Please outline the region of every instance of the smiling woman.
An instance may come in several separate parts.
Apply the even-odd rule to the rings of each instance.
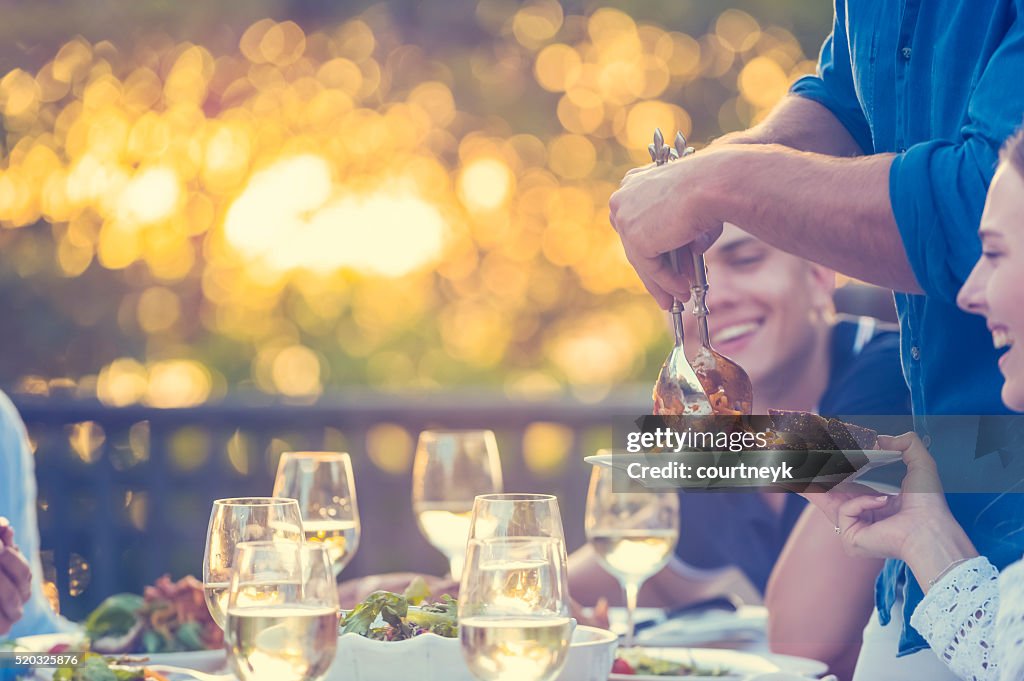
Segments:
[[[225,232],[228,241],[245,259],[256,260],[278,272],[304,269],[327,274],[347,267],[363,273],[397,277],[435,262],[441,253],[444,240],[445,224],[437,208],[415,195],[381,191],[364,195],[339,195],[331,180],[331,168],[325,159],[311,154],[281,160],[255,175],[227,213]]]

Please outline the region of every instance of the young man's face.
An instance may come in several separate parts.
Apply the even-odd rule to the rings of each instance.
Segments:
[[[802,360],[808,357],[830,310],[834,285],[834,272],[776,249],[731,225],[726,225],[723,234],[705,254],[710,290],[708,298],[710,340],[715,349],[740,364],[747,372],[755,386],[766,379],[783,379],[802,368]],[[695,350],[699,341],[690,303],[683,317],[688,355]]]

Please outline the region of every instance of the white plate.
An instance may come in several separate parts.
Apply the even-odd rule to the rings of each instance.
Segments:
[[[325,677],[326,681],[394,681],[398,679],[415,679],[419,681],[474,681],[464,661],[459,639],[442,637],[428,633],[406,640],[390,642],[371,640],[355,634],[345,634],[339,637],[335,661]],[[608,630],[579,625],[575,628],[564,668],[555,681],[606,681],[613,662],[618,637]]]
[[[640,646],[639,648],[652,657],[664,658],[672,661],[691,662],[703,667],[721,666],[735,673],[723,677],[693,676],[650,676],[611,674],[608,681],[718,681],[743,679],[752,674],[783,672],[797,675],[811,679],[819,678],[828,672],[828,664],[807,658],[770,653],[756,653],[717,649],[687,648],[661,648]]]
[[[778,665],[782,671],[812,678],[818,678],[825,675],[830,670],[826,663],[816,660],[801,657],[771,653],[765,653],[764,657]]]
[[[205,672],[213,672],[223,669],[226,663],[226,655],[223,649],[151,654],[131,654],[126,657],[139,658],[145,658],[148,663],[175,666]],[[17,643],[34,652],[46,652],[58,645],[65,644],[73,646],[83,643],[86,637],[82,632],[61,633],[27,636],[17,639]]]

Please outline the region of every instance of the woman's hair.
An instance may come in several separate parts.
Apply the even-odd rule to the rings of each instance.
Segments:
[[[1016,170],[1019,173],[1024,177],[1024,125],[1016,133],[1007,140],[1002,149],[1001,154],[1001,160],[1009,162]]]

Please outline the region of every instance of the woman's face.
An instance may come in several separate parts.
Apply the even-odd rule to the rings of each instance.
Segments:
[[[1005,379],[1001,397],[1008,407],[1017,411],[1024,411],[1024,176],[1010,163],[1004,162],[997,171],[990,188],[979,232],[982,244],[982,255],[958,296],[958,305],[966,311],[985,316],[996,349],[1007,348],[999,360],[999,367]]]

